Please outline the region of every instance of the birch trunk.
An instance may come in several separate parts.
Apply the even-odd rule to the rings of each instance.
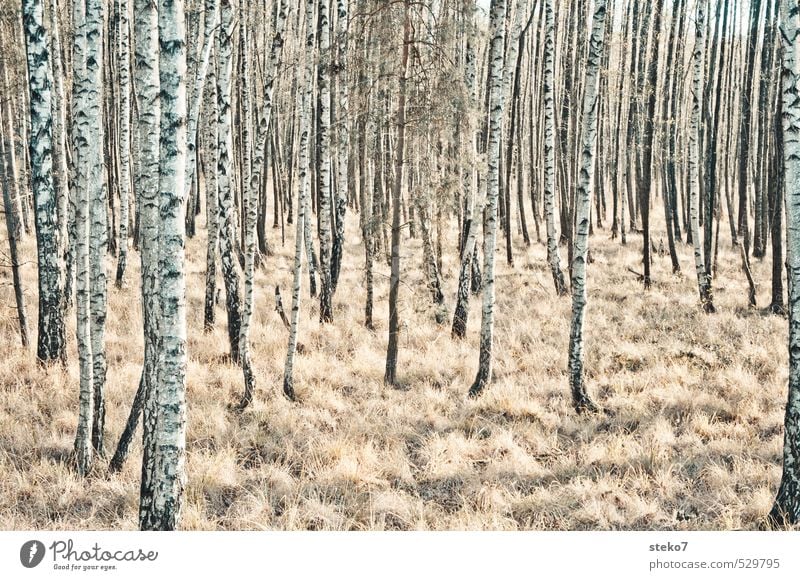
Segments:
[[[119,19],[118,67],[119,75],[119,180],[120,204],[119,235],[119,251],[115,281],[116,287],[121,288],[124,284],[124,276],[127,265],[129,212],[131,189],[130,166],[130,111],[131,107],[130,92],[130,25],[129,16],[130,4],[129,0],[117,0]]]
[[[75,257],[76,279],[76,336],[79,364],[79,410],[74,449],[76,468],[80,475],[87,475],[93,463],[92,433],[93,411],[93,369],[90,322],[90,298],[91,278],[89,240],[90,236],[90,197],[87,185],[88,173],[89,118],[85,113],[85,103],[88,81],[85,64],[87,53],[85,2],[76,2],[73,6],[73,21],[75,27],[73,53],[73,80],[72,109],[75,113],[72,119],[72,127],[75,200]]]
[[[243,299],[241,305],[241,322],[238,336],[240,361],[242,367],[244,380],[244,393],[238,407],[240,411],[247,407],[252,399],[255,388],[255,380],[249,348],[249,333],[253,307],[253,295],[256,255],[256,229],[258,213],[258,178],[251,180],[252,171],[251,146],[252,121],[251,108],[251,89],[248,75],[250,67],[249,14],[249,1],[240,1],[239,16],[240,67],[243,73],[238,80],[240,95],[239,106],[241,163],[240,161],[242,209],[243,265]]]
[[[68,232],[68,201],[70,193],[68,179],[66,131],[66,97],[64,89],[64,70],[61,54],[60,28],[58,18],[58,9],[57,0],[50,0],[49,10],[51,49],[51,61],[53,77],[52,109],[53,135],[53,178],[57,201],[59,242],[59,253],[65,260],[69,259],[68,252],[69,245]],[[65,267],[62,288],[66,289],[67,285]],[[64,293],[65,309],[70,297]]]
[[[581,151],[575,205],[575,225],[574,250],[572,264],[572,312],[568,367],[573,404],[577,412],[596,411],[597,407],[587,393],[583,375],[584,352],[583,327],[587,299],[586,282],[586,270],[591,199],[593,195],[593,176],[595,167],[597,127],[599,102],[598,98],[600,63],[603,54],[606,12],[606,0],[595,0],[588,56],[586,64],[584,94],[582,109],[582,134]]]
[[[467,160],[462,179],[465,196],[464,239],[462,244],[460,265],[455,308],[451,333],[452,338],[463,338],[466,333],[469,311],[469,298],[473,267],[476,263],[477,215],[481,215],[480,208],[476,207],[476,177],[477,137],[474,125],[468,116],[466,120],[467,145],[466,150]],[[473,40],[467,39],[465,59],[465,81],[468,92],[470,109],[477,108],[477,79],[475,45]],[[474,32],[474,23],[470,23],[469,33]]]
[[[137,197],[139,202],[140,254],[141,263],[144,345],[144,360],[139,392],[134,399],[128,422],[140,412],[136,403],[140,400],[143,426],[143,448],[139,513],[140,524],[151,510],[155,491],[153,475],[155,470],[156,446],[155,436],[157,417],[156,401],[157,363],[159,347],[159,289],[160,283],[158,267],[159,209],[159,181],[160,103],[158,25],[158,12],[156,3],[151,0],[134,0],[135,71],[134,76],[138,106],[137,135]],[[124,443],[122,439],[118,448],[118,455]]]
[[[329,70],[330,50],[329,15],[329,0],[319,0],[319,21],[320,31],[318,61],[319,118],[318,123],[319,157],[316,162],[319,181],[319,248],[321,289],[320,294],[320,323],[333,323],[331,276],[331,245],[332,241],[331,188],[330,120],[331,101],[330,96],[330,74]]]
[[[293,274],[292,303],[289,338],[284,370],[283,393],[291,400],[295,400],[294,377],[294,360],[297,348],[297,341],[301,292],[302,262],[303,247],[306,239],[310,190],[311,186],[309,171],[311,120],[311,107],[314,81],[313,76],[313,58],[315,46],[315,0],[306,0],[306,39],[305,46],[306,50],[303,76],[297,87],[303,87],[300,91],[299,150],[298,168],[299,178],[299,196],[297,207],[295,242],[295,256]],[[307,261],[311,262],[310,254]]]
[[[218,35],[218,63],[217,90],[218,122],[217,149],[218,153],[217,176],[219,211],[220,258],[226,291],[227,320],[231,360],[237,363],[240,359],[239,344],[241,322],[239,288],[239,276],[234,250],[236,235],[234,222],[236,218],[232,189],[234,185],[232,119],[231,96],[233,16],[233,11],[230,0],[221,0],[221,23]]]
[[[204,329],[207,333],[213,329],[215,321],[216,305],[217,249],[219,237],[219,227],[218,216],[219,210],[217,176],[216,170],[218,165],[217,132],[218,111],[217,104],[217,84],[216,77],[217,63],[214,62],[207,73],[209,89],[206,94],[204,129],[205,133],[204,166],[205,189],[206,197],[207,240],[204,315]]]
[[[697,6],[695,47],[692,58],[693,73],[692,88],[692,105],[689,136],[689,154],[688,158],[690,186],[689,199],[689,209],[692,241],[694,248],[695,265],[701,304],[706,314],[715,312],[711,287],[711,280],[704,263],[702,241],[699,231],[700,166],[701,134],[702,123],[701,116],[701,103],[704,72],[704,58],[703,54],[705,19],[705,7],[703,2],[698,2]]]
[[[789,292],[788,304],[789,314],[789,374],[788,397],[784,425],[783,468],[779,489],[768,519],[772,524],[782,526],[800,521],[800,140],[800,110],[796,98],[800,82],[800,11],[795,0],[780,0],[780,36],[783,52],[781,81],[783,153],[783,183],[785,188],[787,273]]]
[[[489,75],[487,81],[489,93],[489,122],[487,156],[488,166],[486,204],[484,221],[484,275],[482,287],[483,298],[478,372],[468,394],[473,397],[478,396],[491,379],[492,373],[493,340],[495,293],[494,278],[495,254],[497,227],[497,208],[500,189],[500,145],[504,107],[504,93],[503,88],[504,62],[503,48],[505,39],[505,31],[504,24],[506,8],[506,0],[492,0],[490,11],[490,24]]]
[[[198,133],[197,129],[201,105],[203,101],[204,88],[217,26],[219,13],[219,0],[205,0],[204,9],[204,23],[202,52],[200,60],[194,70],[195,74],[192,86],[191,101],[188,112],[187,147],[186,178],[184,184],[185,191],[184,195],[188,198],[196,174],[197,158],[196,142]]]
[[[21,276],[21,265],[19,260],[18,245],[21,228],[19,222],[19,215],[13,205],[11,183],[7,173],[8,159],[8,151],[12,145],[1,120],[0,122],[0,185],[3,190],[3,204],[9,249],[9,258],[12,276],[21,342],[23,348],[27,350],[29,340],[27,318]],[[8,107],[7,103],[3,103],[3,108]],[[0,65],[4,70],[4,65]],[[5,118],[3,114],[0,118]]]
[[[335,229],[333,241],[331,265],[331,291],[335,294],[341,269],[345,230],[345,221],[348,196],[348,186],[349,182],[348,173],[350,144],[349,125],[349,93],[347,72],[348,8],[348,0],[337,0],[337,19],[336,23],[337,39],[337,60],[335,70],[337,81],[337,115],[338,119],[337,140],[337,169],[335,207]]]
[[[65,304],[62,288],[61,261],[59,255],[58,206],[53,175],[52,101],[48,41],[44,25],[44,0],[22,0],[22,16],[26,50],[29,92],[29,114],[30,122],[29,149],[30,177],[34,201],[37,251],[39,304],[38,321],[37,358],[44,363],[55,361],[66,362],[66,338],[63,308]]]
[[[86,54],[85,65],[86,84],[80,98],[78,114],[86,117],[85,142],[81,160],[86,172],[85,186],[88,190],[90,205],[89,259],[91,272],[90,299],[90,327],[93,373],[93,403],[92,443],[98,454],[104,455],[104,437],[105,403],[104,393],[106,366],[104,339],[107,304],[107,290],[105,260],[108,238],[108,227],[107,192],[104,180],[105,175],[102,146],[104,142],[104,128],[102,107],[103,97],[103,46],[104,12],[101,0],[86,0],[85,39]]]
[[[397,141],[395,145],[395,165],[394,182],[392,190],[392,217],[389,300],[389,333],[384,381],[388,385],[395,386],[397,382],[397,365],[400,327],[398,305],[400,278],[400,217],[401,189],[403,181],[405,146],[406,91],[411,31],[411,18],[409,0],[404,0],[404,29],[400,63],[397,117]]]
[[[544,204],[547,235],[547,258],[553,278],[557,296],[566,295],[567,289],[563,273],[561,269],[557,234],[555,226],[555,211],[554,207],[556,162],[555,155],[555,29],[553,6],[553,0],[545,0],[544,10],[545,14],[544,76],[544,155]]]
[[[186,418],[185,388],[187,358],[184,259],[186,153],[186,48],[183,0],[163,0],[158,7],[159,63],[161,130],[159,172],[159,235],[158,239],[159,303],[159,348],[156,387],[149,393],[154,396],[156,409],[155,456],[151,464],[154,493],[149,509],[140,512],[140,526],[142,530],[174,530],[178,527],[185,484],[185,440]]]

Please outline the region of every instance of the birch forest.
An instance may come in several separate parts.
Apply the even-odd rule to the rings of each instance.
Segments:
[[[0,231],[0,529],[283,530],[730,530],[787,529],[800,525],[800,4],[794,0],[0,0],[0,178],[5,226]]]

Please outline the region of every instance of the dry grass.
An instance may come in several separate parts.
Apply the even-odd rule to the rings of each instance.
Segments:
[[[290,403],[279,394],[288,335],[273,310],[274,283],[280,284],[288,301],[291,240],[259,271],[252,343],[258,383],[255,403],[240,417],[227,410],[241,396],[241,370],[226,363],[225,308],[218,306],[218,324],[211,334],[202,333],[205,232],[189,242],[187,271],[189,330],[187,486],[183,523],[184,529],[547,529],[755,529],[770,507],[780,476],[780,454],[787,373],[786,320],[746,307],[746,286],[737,254],[722,244],[716,294],[718,314],[706,317],[699,309],[689,248],[680,247],[684,275],[671,276],[668,257],[655,257],[653,289],[646,293],[625,266],[640,270],[640,237],[632,235],[626,248],[601,231],[593,237],[587,321],[587,382],[597,401],[614,414],[588,417],[573,414],[565,370],[571,300],[555,298],[542,244],[517,249],[517,266],[510,270],[499,251],[495,381],[477,402],[465,396],[476,370],[480,303],[473,299],[467,340],[454,343],[447,327],[436,326],[422,280],[419,240],[405,244],[400,377],[407,390],[387,389],[382,383],[386,337],[387,265],[378,264],[375,334],[363,328],[363,251],[357,239],[348,240],[333,326],[319,326],[317,304],[304,295],[300,339],[307,349],[295,366],[299,403]],[[120,474],[109,475],[103,461],[89,479],[77,478],[68,465],[77,416],[77,366],[73,340],[69,369],[39,369],[31,352],[19,348],[9,271],[3,268],[0,294],[3,359],[0,363],[0,529],[136,529],[141,444]],[[109,288],[108,346],[108,441],[113,451],[136,387],[142,358],[137,254],[132,254],[127,288]],[[769,301],[769,261],[753,263],[762,307]],[[29,314],[35,326],[35,271],[25,266]],[[452,302],[456,268],[451,251],[445,258],[447,297]],[[25,257],[34,259],[33,241],[26,241]],[[358,230],[351,215],[348,232]]]

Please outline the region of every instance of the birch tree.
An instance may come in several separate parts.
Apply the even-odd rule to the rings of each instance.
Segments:
[[[482,288],[483,295],[478,372],[468,394],[473,397],[477,396],[490,381],[492,374],[495,292],[494,270],[497,227],[497,208],[500,186],[500,143],[502,128],[504,105],[503,83],[504,65],[503,47],[505,40],[504,22],[506,15],[506,0],[492,0],[490,10],[490,37],[488,85],[489,95],[489,124],[487,158],[488,163],[487,186],[484,231],[484,274]]]
[[[0,111],[0,187],[2,187],[3,205],[9,250],[8,255],[12,272],[12,277],[21,343],[22,347],[27,349],[29,342],[27,315],[21,276],[21,265],[18,247],[21,228],[19,221],[19,215],[13,203],[11,181],[8,175],[9,156],[8,151],[13,146],[11,139],[7,138],[12,127],[7,127],[4,122],[6,117],[4,111]],[[5,66],[0,62],[0,66],[3,70],[4,83],[3,88],[8,88],[5,79]],[[0,108],[5,109],[10,106],[7,102],[3,102]]]
[[[87,106],[87,98],[91,81],[86,67],[87,49],[87,31],[89,27],[86,2],[74,2],[73,7],[73,20],[75,27],[73,53],[73,95],[72,108],[74,112],[72,127],[75,199],[76,334],[79,363],[79,413],[74,448],[76,468],[80,475],[87,475],[93,465],[93,449],[92,442],[94,411],[94,370],[91,339],[91,308],[90,304],[91,286],[90,247],[91,221],[90,208],[91,198],[87,184],[91,167],[90,138],[92,121]]]
[[[782,48],[782,67],[781,82],[783,153],[783,182],[785,189],[787,271],[789,291],[788,307],[789,313],[789,382],[784,424],[783,466],[780,484],[774,504],[769,515],[770,522],[774,525],[796,524],[800,519],[800,106],[797,101],[797,95],[800,88],[800,12],[796,0],[780,0],[780,36]]]
[[[689,133],[689,206],[692,240],[694,251],[695,265],[701,304],[705,313],[711,313],[715,311],[712,294],[710,277],[706,268],[704,261],[702,242],[699,231],[700,170],[701,130],[701,105],[704,68],[703,48],[704,44],[705,12],[705,1],[697,1],[696,25],[695,30],[695,45],[692,57],[693,74],[692,81],[692,103]],[[712,227],[709,223],[705,227]]]
[[[156,387],[149,393],[154,400],[144,404],[155,408],[155,453],[149,464],[142,467],[149,470],[154,491],[152,502],[139,512],[141,530],[174,530],[179,524],[185,484],[186,376],[186,322],[184,252],[186,152],[186,46],[183,0],[161,0],[158,9],[160,108],[159,207],[158,268],[160,282],[159,291],[159,344]]]
[[[62,293],[61,261],[59,257],[58,208],[53,173],[52,96],[52,86],[48,40],[44,24],[44,0],[22,0],[22,16],[28,69],[30,134],[29,138],[30,178],[34,199],[37,251],[39,300],[38,319],[37,356],[42,363],[57,361],[66,362],[66,336],[63,307],[65,303]]]
[[[318,64],[319,117],[317,125],[319,141],[317,167],[319,183],[318,201],[319,211],[319,248],[321,288],[320,293],[320,323],[333,323],[331,267],[332,222],[331,207],[331,165],[330,142],[330,110],[331,106],[329,62],[330,58],[329,7],[329,0],[319,0],[319,25],[320,26]]]
[[[217,52],[218,56],[217,95],[218,120],[217,149],[217,180],[219,211],[218,223],[219,229],[220,258],[226,293],[227,320],[231,360],[238,363],[240,359],[239,349],[241,328],[240,283],[234,251],[235,237],[235,217],[233,191],[234,185],[231,86],[233,59],[232,51],[233,27],[233,9],[230,0],[221,0]]]
[[[397,382],[397,365],[400,327],[398,305],[400,278],[400,216],[401,192],[405,159],[406,103],[406,89],[408,80],[409,60],[409,47],[411,40],[411,20],[409,0],[403,0],[403,43],[401,49],[399,72],[397,111],[397,140],[395,145],[394,182],[392,189],[392,216],[389,299],[389,333],[384,381],[388,385],[395,386]]]
[[[86,56],[84,66],[85,84],[78,104],[86,118],[86,141],[81,156],[85,158],[86,180],[81,186],[88,188],[90,211],[89,257],[91,273],[90,294],[90,327],[93,373],[92,377],[94,402],[93,406],[92,443],[98,454],[104,454],[105,390],[106,365],[105,348],[105,324],[107,309],[107,286],[105,260],[108,231],[107,191],[104,179],[104,162],[100,144],[104,142],[104,126],[102,108],[103,90],[103,32],[104,12],[101,0],[86,0],[85,39]]]
[[[310,162],[311,105],[313,95],[314,77],[313,57],[316,40],[314,20],[315,10],[315,0],[305,0],[306,31],[305,36],[305,60],[302,78],[298,83],[298,87],[302,87],[300,101],[298,174],[299,172],[299,196],[297,207],[292,295],[292,305],[290,317],[290,329],[286,360],[284,369],[283,388],[284,395],[291,400],[295,400],[294,377],[294,363],[297,347],[301,293],[302,259],[307,228],[308,210],[311,185],[309,172]]]
[[[347,206],[349,182],[348,169],[350,145],[349,120],[349,96],[347,59],[348,41],[348,6],[349,0],[336,0],[337,6],[336,31],[336,60],[334,71],[337,80],[336,84],[337,128],[336,184],[335,197],[335,229],[333,237],[331,264],[331,290],[333,294],[336,290],[341,269],[345,230],[345,219]]]
[[[547,236],[547,258],[551,271],[557,295],[561,296],[567,294],[567,289],[563,273],[561,269],[558,242],[555,226],[555,211],[554,207],[556,166],[555,153],[555,102],[554,98],[555,80],[554,76],[555,66],[555,27],[553,5],[553,0],[544,0],[545,24],[543,103],[544,107],[544,205]]]
[[[572,312],[568,368],[573,404],[577,412],[594,411],[599,410],[587,393],[583,375],[584,355],[583,329],[587,299],[586,282],[586,271],[590,212],[593,193],[593,178],[595,167],[599,102],[598,97],[600,65],[604,44],[606,9],[606,0],[595,0],[588,55],[586,63],[582,112],[581,151],[575,203],[575,233],[572,266]]]
[[[118,288],[124,284],[124,276],[127,265],[129,212],[131,188],[130,167],[131,152],[130,147],[130,113],[131,107],[130,92],[130,25],[129,20],[130,0],[116,0],[119,17],[118,61],[119,81],[119,180],[120,202],[119,248],[115,283]]]

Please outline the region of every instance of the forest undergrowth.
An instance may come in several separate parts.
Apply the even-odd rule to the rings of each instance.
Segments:
[[[286,303],[290,291],[293,242],[272,234],[273,254],[258,268],[251,345],[258,387],[253,405],[240,414],[231,409],[241,396],[242,369],[228,360],[224,302],[218,304],[215,330],[203,333],[205,228],[187,242],[188,405],[187,490],[182,529],[375,530],[757,529],[770,509],[780,478],[787,377],[786,319],[768,313],[771,256],[751,262],[758,289],[758,308],[747,307],[747,285],[737,250],[721,240],[714,286],[717,314],[706,315],[699,308],[691,245],[678,244],[683,274],[671,275],[669,256],[654,254],[652,290],[645,291],[633,271],[641,271],[641,236],[629,233],[626,247],[599,228],[591,238],[586,328],[586,381],[604,414],[576,415],[571,404],[566,367],[571,301],[555,295],[543,243],[516,246],[516,267],[505,264],[503,242],[498,246],[494,381],[477,400],[466,397],[477,366],[480,300],[472,298],[466,341],[451,340],[449,325],[438,326],[423,278],[421,240],[403,240],[399,377],[402,389],[383,385],[388,315],[388,265],[376,259],[375,332],[364,328],[363,252],[356,217],[350,212],[342,275],[334,301],[334,325],[319,325],[319,299],[309,299],[306,271],[295,377],[298,402],[290,402],[280,394],[288,335],[275,311],[274,286],[280,285]],[[121,473],[108,473],[108,458],[97,461],[89,478],[79,477],[69,465],[78,414],[78,373],[75,337],[70,335],[69,367],[40,368],[33,353],[20,348],[9,269],[3,268],[0,289],[0,529],[137,529],[142,433]],[[107,444],[112,454],[138,384],[142,357],[139,256],[132,252],[127,286],[119,290],[110,284],[107,329]],[[25,289],[29,312],[36,312],[35,246],[32,236],[23,245]],[[451,316],[458,268],[452,249],[444,252],[445,289]],[[657,224],[653,241],[657,243],[664,224]]]

